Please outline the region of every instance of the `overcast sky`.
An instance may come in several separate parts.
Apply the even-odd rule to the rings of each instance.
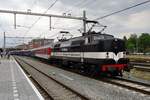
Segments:
[[[56,38],[58,35],[59,31],[66,30],[71,32],[74,36],[78,36],[82,34],[77,30],[83,27],[82,22],[82,21],[75,20],[65,19],[52,18],[52,27],[57,28],[50,31],[49,28],[49,21],[47,17],[42,17],[29,31],[29,27],[40,17],[36,16],[22,15],[17,15],[17,25],[24,26],[22,27],[18,27],[15,31],[13,24],[13,15],[11,14],[4,14],[0,13],[0,46],[4,45],[3,44],[3,34],[4,30],[6,32],[6,36],[11,36],[16,37],[14,36],[31,37],[37,37]],[[70,13],[72,17],[73,16],[82,16],[83,10],[86,10],[88,19],[94,19],[124,8],[134,5],[141,2],[145,1],[147,0],[57,0],[56,4],[50,9],[49,9],[47,13],[61,15],[64,13]],[[128,37],[131,36],[129,35],[135,33],[138,35],[143,32],[150,33],[150,3],[145,4],[124,12],[99,20],[100,23],[104,25],[108,26],[104,33],[106,33],[114,35],[117,37],[122,38],[124,35]],[[31,9],[31,12],[36,12],[41,13],[45,12],[48,7],[56,1],[54,0],[0,0],[0,9],[14,10],[21,11],[27,11],[27,9]],[[7,46],[13,45],[29,41],[30,40],[24,39],[26,40],[20,39],[12,39],[6,38]]]

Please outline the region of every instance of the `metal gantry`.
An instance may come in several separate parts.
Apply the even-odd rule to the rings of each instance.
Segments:
[[[83,17],[76,17],[72,16],[68,15],[70,16],[62,15],[48,14],[36,13],[27,11],[27,12],[10,10],[1,10],[0,8],[0,13],[5,13],[14,14],[14,29],[16,29],[17,24],[16,23],[16,19],[17,15],[20,15],[18,14],[22,15],[26,15],[39,16],[49,17],[49,27],[50,31],[52,28],[51,24],[52,22],[51,18],[53,17],[60,18],[70,19],[81,20],[83,21],[83,32],[86,33],[86,19],[87,21],[86,15],[86,11],[83,11]],[[6,41],[5,43],[6,39],[5,41],[6,36],[5,35],[5,31],[4,33],[4,45],[3,49],[5,50],[5,49],[6,44],[5,46]]]
[[[5,10],[0,10],[0,13],[7,13],[14,14],[14,27],[16,30],[16,16],[17,14],[26,15],[38,16],[42,16],[49,17],[50,22],[49,20],[50,26],[49,26],[51,30],[51,17],[62,18],[69,19],[82,20],[83,20],[83,26],[84,30],[83,28],[85,34],[86,30],[86,13],[87,12],[83,11],[83,17],[79,17],[69,16],[58,15],[52,14],[46,14],[38,13],[30,12],[26,11],[28,12],[19,11]]]

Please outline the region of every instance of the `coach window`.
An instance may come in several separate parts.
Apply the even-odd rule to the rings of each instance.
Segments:
[[[92,42],[92,38],[93,37],[89,36],[85,38],[85,44],[88,44]]]
[[[53,47],[57,48],[60,47],[60,44],[57,44]]]

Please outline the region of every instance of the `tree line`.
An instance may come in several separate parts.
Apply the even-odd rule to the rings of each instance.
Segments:
[[[139,36],[138,36],[135,34],[131,34],[131,36],[127,39],[124,35],[125,44],[128,52],[133,53],[150,53],[150,34],[148,33],[143,33]]]

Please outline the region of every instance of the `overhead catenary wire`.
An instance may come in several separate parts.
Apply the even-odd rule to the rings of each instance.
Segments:
[[[146,3],[150,2],[150,0],[147,0],[147,1],[140,3],[130,7],[117,11],[107,15],[100,17],[94,20],[97,20],[105,18],[110,16],[124,11],[138,6]]]
[[[31,9],[33,9],[33,8],[37,3],[38,0],[34,0],[31,6]]]
[[[94,1],[92,0],[85,0],[81,1],[75,4],[74,6],[80,7],[81,8],[87,5],[91,5],[93,3],[90,3]],[[74,12],[72,11],[76,12],[76,10],[72,9],[73,7],[72,8],[68,10],[65,12],[63,13]],[[79,30],[78,28],[77,30]]]
[[[56,0],[52,3],[54,4],[51,4],[48,8],[44,13],[44,14],[48,12],[47,11],[55,5],[58,0]],[[35,20],[35,24],[33,23],[34,26],[41,18],[40,16],[37,20],[36,22]],[[43,33],[38,36],[38,37],[42,37],[41,36]]]
[[[27,29],[25,36],[34,26],[42,17],[41,15],[39,18],[38,16],[38,19],[30,26],[28,30]],[[59,0],[55,0],[43,13],[43,14],[47,13],[47,11],[53,7],[57,2]],[[40,35],[38,37],[42,35],[40,33]]]
[[[80,6],[84,4],[85,3],[87,3],[87,0],[82,0],[76,3],[69,9],[64,12],[60,12],[63,13],[67,14],[69,12],[74,11],[72,10],[74,6]],[[59,24],[57,23],[61,20],[60,19],[56,19],[56,20],[53,25],[54,27],[52,27],[52,29],[56,29],[67,30],[71,31],[72,30],[79,30],[74,28],[73,29],[65,28],[59,28],[55,27],[57,25],[55,24]],[[54,34],[49,37],[51,37],[55,36],[55,34]],[[59,34],[59,33],[58,32],[58,34]]]
[[[61,13],[67,13],[73,10],[71,9],[75,6],[82,6],[80,5],[85,4],[83,3],[88,1],[86,0],[82,0],[74,4],[74,6],[73,6],[68,10],[67,10],[64,12]],[[60,20],[61,19],[57,19],[54,23],[53,27],[54,26],[60,21]]]
[[[78,2],[73,6],[78,6],[78,7],[84,4],[84,2],[88,2],[85,0]],[[70,9],[64,12],[65,13],[72,11],[73,5]]]
[[[120,13],[127,10],[131,9],[136,7],[150,2],[150,0],[149,0],[142,2],[132,6],[125,8],[121,10],[116,11],[106,15],[99,17],[93,20],[98,20],[103,19],[110,16],[114,15],[118,13]]]
[[[37,1],[38,0],[34,0],[34,1],[31,6],[30,9],[26,9],[29,10],[33,11],[32,10],[35,5],[36,5]],[[24,21],[27,17],[27,14],[24,19]],[[24,27],[26,22],[26,20],[23,25]]]
[[[58,22],[60,21],[60,19],[56,19],[56,20],[53,25],[54,27],[52,27],[52,29],[61,29],[61,30],[72,30],[72,29],[68,29],[68,28],[58,28],[58,27],[55,27],[57,23]],[[83,0],[76,3],[76,4],[74,4],[74,6],[78,6],[84,3],[86,0]],[[64,12],[61,12],[61,13],[66,13],[73,10],[72,9],[73,7],[72,7],[68,10]],[[54,34],[51,36],[56,35]],[[64,9],[65,10],[66,8]],[[41,34],[40,35],[41,36]],[[74,29],[73,30],[74,30]]]
[[[80,6],[82,8],[88,5],[90,5],[97,0],[89,0],[91,1],[87,1]]]
[[[56,4],[58,0],[56,0],[46,9],[48,10],[45,10],[43,14],[48,13],[46,12]],[[41,15],[30,27],[26,33],[28,33],[32,28],[42,17]]]

